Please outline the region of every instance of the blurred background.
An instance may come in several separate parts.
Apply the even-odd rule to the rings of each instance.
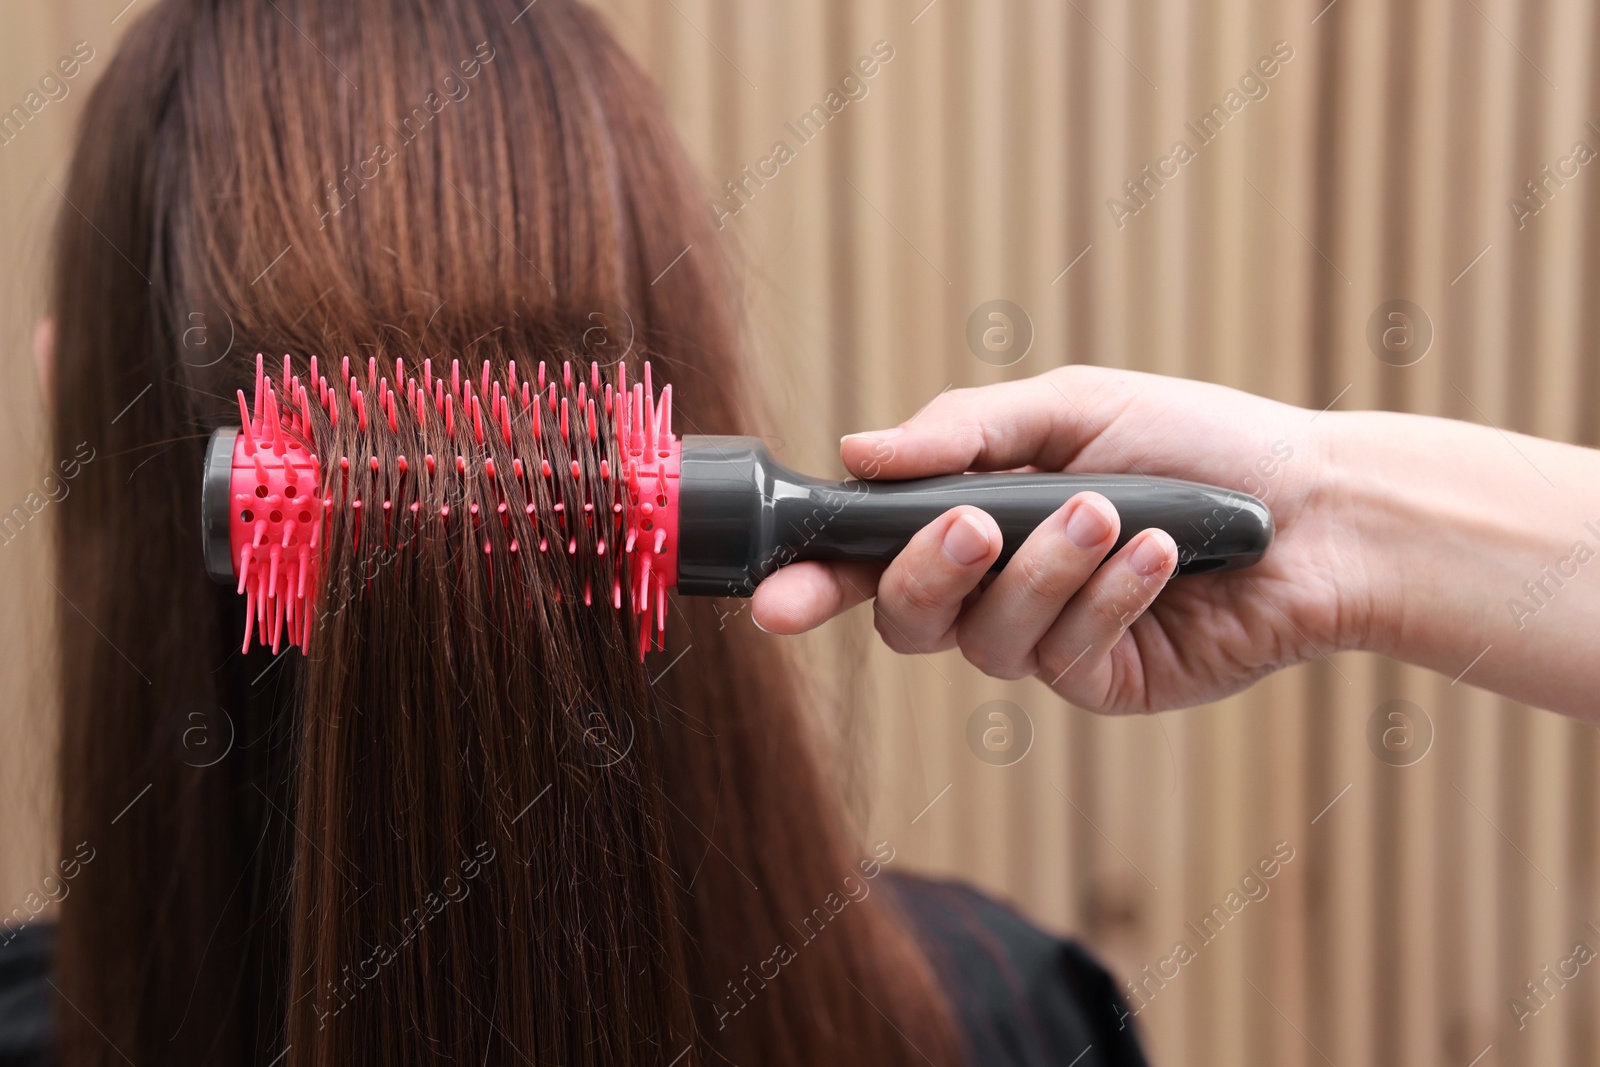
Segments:
[[[839,434],[903,421],[943,389],[1032,375],[1066,362],[1094,363],[1210,379],[1311,409],[1389,408],[1460,418],[1592,446],[1600,444],[1600,183],[1600,13],[1589,3],[1500,0],[1113,3],[1108,0],[816,0],[604,0],[617,32],[658,80],[737,258],[774,442],[793,466],[836,472]],[[1156,1064],[1571,1064],[1600,1059],[1600,973],[1549,982],[1581,941],[1600,951],[1600,740],[1593,726],[1526,709],[1453,680],[1356,653],[1304,665],[1213,706],[1143,718],[1103,719],[1063,705],[1037,684],[986,681],[953,654],[902,659],[878,647],[865,609],[801,643],[820,715],[842,746],[845,784],[874,838],[892,842],[906,865],[973,881],[1091,945],[1123,981],[1140,981],[1137,1020]],[[0,133],[0,326],[6,388],[0,391],[0,506],[37,491],[47,464],[29,336],[40,307],[48,230],[83,94],[144,0],[52,0],[0,8],[0,111],[24,102],[62,55],[93,53],[64,93]],[[23,898],[52,859],[47,627],[66,606],[46,581],[50,516],[70,495],[0,544],[0,731],[0,902]],[[1198,923],[1233,892],[1247,902],[1203,939]],[[1277,858],[1276,877],[1238,889],[1262,858]]]

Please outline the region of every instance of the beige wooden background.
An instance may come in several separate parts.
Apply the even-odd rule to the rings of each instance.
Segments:
[[[714,191],[787,141],[795,154],[725,227],[744,263],[753,350],[770,397],[771,430],[794,465],[834,471],[839,433],[903,420],[943,388],[1032,374],[1066,361],[1092,362],[1207,378],[1310,407],[1385,407],[1460,417],[1592,445],[1600,443],[1600,175],[1586,165],[1520,227],[1507,202],[1582,142],[1600,149],[1600,20],[1592,4],[1495,0],[1114,3],[1109,0],[605,0],[620,35],[660,80],[680,130]],[[820,705],[851,753],[853,795],[908,865],[958,875],[1012,898],[1042,922],[1085,938],[1126,979],[1153,965],[1279,841],[1295,850],[1265,899],[1251,904],[1151,999],[1137,1019],[1159,1064],[1590,1064],[1600,1057],[1600,975],[1587,966],[1519,1029],[1508,1002],[1566,957],[1600,915],[1595,728],[1518,707],[1444,678],[1352,653],[1290,671],[1216,706],[1146,718],[1102,719],[1063,706],[1035,685],[986,682],[952,655],[901,659],[876,648],[863,612],[803,646]],[[37,306],[40,254],[82,86],[0,151],[4,376],[0,500],[21,499],[44,470],[27,336]],[[49,701],[37,681],[39,622],[59,607],[40,576],[46,530],[32,527],[0,551],[0,611],[4,893],[20,898],[43,870]],[[106,54],[141,2],[113,26],[125,0],[42,0],[0,9],[0,101],[8,106],[79,38]],[[1262,101],[1253,102],[1119,230],[1105,203],[1158,157],[1280,40],[1294,50]],[[994,297],[1022,306],[1036,333],[1030,354],[1004,370],[977,360],[963,338],[969,313]],[[1401,297],[1428,313],[1436,340],[1420,364],[1398,369],[1377,360],[1364,338],[1372,310]],[[1365,741],[1369,715],[1396,697],[1423,707],[1436,731],[1431,751],[1412,767],[1381,763]],[[970,714],[997,697],[1015,701],[1036,732],[1030,751],[1011,767],[981,763],[964,740]],[[894,56],[809,144],[787,129],[882,40]],[[861,667],[862,700],[847,697],[850,668]]]

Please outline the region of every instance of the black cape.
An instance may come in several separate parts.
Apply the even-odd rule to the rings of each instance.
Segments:
[[[1128,1012],[1109,974],[1078,944],[1043,932],[1009,908],[964,885],[892,875],[894,890],[946,989],[972,1064],[978,1067],[1143,1067],[1147,1064],[1128,1025]],[[56,993],[48,983],[55,933],[50,923],[33,923],[0,948],[0,1067],[45,1067],[52,1062],[52,1013]]]

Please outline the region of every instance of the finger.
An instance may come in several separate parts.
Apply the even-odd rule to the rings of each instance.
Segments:
[[[1036,646],[1061,614],[1066,605],[1092,575],[1114,545],[1119,529],[1119,518],[1113,505],[1097,492],[1078,493],[1033,530],[988,589],[961,617],[957,639],[964,656],[988,676],[1007,679],[1027,677],[1038,669]]]
[[[1103,426],[1091,425],[1090,412],[1098,407],[1094,393],[1073,386],[1070,368],[1029,379],[943,393],[900,427],[848,435],[841,439],[841,457],[852,474],[864,478],[905,478],[978,470],[1004,470],[1031,464],[1059,471]]]
[[[874,623],[888,647],[900,653],[927,653],[953,646],[955,638],[954,623],[966,596],[976,587],[1002,548],[1002,535],[994,519],[976,507],[962,506],[950,510],[917,533],[887,568],[878,584]]]
[[[759,584],[752,598],[752,619],[759,628],[769,632],[788,635],[797,634],[813,628],[869,598],[875,593],[885,565],[869,563],[830,563],[803,561],[783,566]]]
[[[1146,529],[1134,537],[1091,578],[1069,604],[1038,644],[1039,676],[1069,701],[1091,710],[1105,707],[1111,697],[1116,680],[1111,652],[1137,618],[1149,607],[1174,572],[1178,554],[1172,537],[1159,529]]]

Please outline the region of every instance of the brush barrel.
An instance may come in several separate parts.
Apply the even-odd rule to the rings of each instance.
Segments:
[[[804,476],[778,463],[758,438],[726,436],[684,436],[682,442],[678,508],[677,590],[682,594],[744,597],[780,565],[799,560],[890,562],[917,531],[954,506],[968,503],[992,515],[1003,533],[1003,548],[993,567],[1003,567],[1029,534],[1073,495],[1089,489],[1104,495],[1116,508],[1122,520],[1117,549],[1143,529],[1157,527],[1172,536],[1178,548],[1179,576],[1239,569],[1259,561],[1273,540],[1273,517],[1261,501],[1247,494],[1180,480],[1140,476],[1048,473],[954,475],[903,481],[825,481]]]

